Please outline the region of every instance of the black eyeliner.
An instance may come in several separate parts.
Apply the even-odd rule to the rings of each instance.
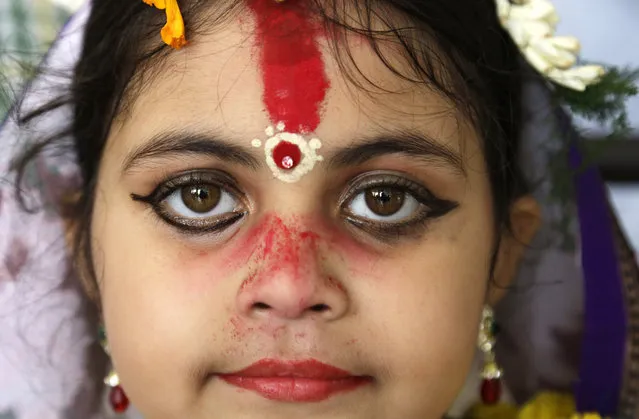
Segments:
[[[415,219],[408,223],[402,224],[395,224],[387,226],[382,226],[377,223],[371,222],[355,217],[346,217],[346,222],[367,234],[374,236],[378,240],[388,244],[392,244],[402,239],[411,238],[417,238],[422,236],[429,226],[430,218]]]
[[[206,223],[194,221],[193,219],[185,219],[181,223],[175,220],[181,217],[174,217],[170,218],[165,214],[159,211],[158,216],[167,223],[181,231],[196,235],[214,233],[218,232],[230,226],[245,216],[247,212],[243,211],[241,212],[234,212],[219,218],[213,223],[209,221]]]
[[[419,182],[409,179],[403,174],[384,171],[366,173],[355,178],[350,182],[346,192],[340,200],[340,206],[351,201],[359,194],[375,187],[387,187],[396,188],[401,191],[410,194],[420,205],[419,212],[406,221],[398,222],[386,222],[373,221],[357,216],[349,211],[345,211],[345,220],[350,224],[382,241],[389,242],[395,241],[407,236],[416,237],[421,235],[431,221],[447,214],[459,206],[456,202],[439,198]]]
[[[140,202],[150,206],[158,217],[171,226],[183,232],[191,234],[205,234],[218,232],[230,226],[245,216],[248,212],[236,210],[219,216],[215,218],[195,218],[181,217],[168,210],[161,204],[176,191],[186,187],[197,185],[207,185],[222,189],[236,198],[241,199],[242,195],[237,186],[237,182],[232,176],[225,172],[214,170],[197,169],[181,173],[170,177],[159,183],[152,192],[147,195],[142,195],[131,193],[130,196],[133,201]]]

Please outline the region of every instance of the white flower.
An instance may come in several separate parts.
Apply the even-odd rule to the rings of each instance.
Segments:
[[[554,82],[575,90],[583,91],[588,85],[598,82],[604,73],[603,67],[590,65],[574,67],[577,61],[577,56],[580,50],[580,43],[575,37],[563,36],[554,36],[559,18],[555,8],[549,0],[522,0],[512,3],[508,0],[496,0],[497,10],[501,24],[509,33],[529,63],[539,72]]]
[[[564,70],[554,70],[549,73],[548,77],[557,83],[574,90],[581,91],[585,90],[587,86],[598,82],[605,73],[603,67],[596,65],[586,65]]]

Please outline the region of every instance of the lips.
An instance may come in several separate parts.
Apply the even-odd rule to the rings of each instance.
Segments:
[[[291,361],[285,361],[270,359],[263,359],[240,371],[228,374],[220,374],[219,377],[227,383],[236,387],[253,391],[270,400],[289,402],[317,402],[325,400],[336,394],[351,391],[372,382],[371,377],[354,375],[349,372],[315,360]]]

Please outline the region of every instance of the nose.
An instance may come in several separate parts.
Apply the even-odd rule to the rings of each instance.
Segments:
[[[281,222],[274,222],[265,232],[259,247],[253,254],[251,272],[240,288],[237,299],[238,307],[243,316],[254,318],[263,318],[290,320],[313,317],[326,321],[333,321],[343,317],[348,310],[349,300],[344,287],[334,278],[327,274],[320,252],[321,245],[319,235],[306,231],[297,231]]]

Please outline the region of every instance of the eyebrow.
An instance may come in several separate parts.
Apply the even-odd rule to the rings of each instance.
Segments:
[[[176,131],[167,131],[152,137],[141,146],[128,154],[124,161],[122,173],[126,174],[141,166],[148,160],[163,158],[174,158],[192,155],[207,156],[256,170],[263,166],[263,162],[256,154],[253,148],[238,145],[225,140],[218,135],[206,132],[199,133]],[[398,154],[426,161],[428,163],[443,163],[453,169],[456,174],[466,176],[462,159],[455,151],[434,139],[421,133],[400,131],[371,137],[362,138],[345,147],[337,149],[327,158],[329,170],[360,165],[373,159],[387,155]]]
[[[373,138],[364,138],[336,151],[329,161],[329,166],[336,167],[343,167],[360,165],[373,159],[387,155],[398,154],[420,159],[428,163],[442,163],[452,168],[455,173],[461,176],[466,176],[462,158],[457,152],[431,137],[421,133],[406,131],[401,131],[381,135]]]
[[[257,157],[246,148],[224,140],[217,134],[204,132],[200,133],[177,131],[166,131],[152,137],[141,146],[128,154],[124,161],[122,172],[125,174],[144,164],[148,159],[179,157],[192,155],[213,157],[224,161],[257,170],[261,165]]]

